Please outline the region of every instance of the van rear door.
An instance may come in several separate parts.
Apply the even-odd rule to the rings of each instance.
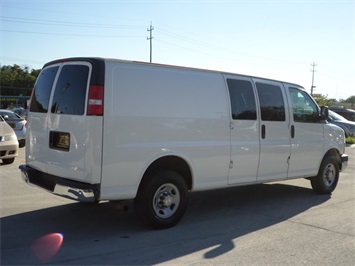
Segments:
[[[100,182],[101,176],[102,141],[102,129],[103,119],[102,115],[103,93],[103,84],[94,84],[92,76],[97,76],[94,72],[92,63],[85,61],[67,61],[46,65],[42,71],[36,83],[30,106],[28,133],[28,148],[26,152],[27,164],[40,171],[57,176],[91,184]],[[101,112],[92,114],[92,103],[96,106],[101,104]],[[102,99],[88,99],[96,94]]]

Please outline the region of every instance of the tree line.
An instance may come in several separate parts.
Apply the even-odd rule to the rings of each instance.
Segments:
[[[1,77],[0,81],[0,85],[1,87],[22,88],[20,89],[27,88],[33,88],[33,87],[38,76],[41,70],[39,69],[31,69],[28,67],[21,67],[18,65],[14,64],[13,66],[2,66],[1,68],[0,77]]]

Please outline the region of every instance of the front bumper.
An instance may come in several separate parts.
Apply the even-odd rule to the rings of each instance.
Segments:
[[[37,170],[26,165],[20,165],[19,168],[21,171],[22,179],[27,183],[44,189],[56,195],[82,202],[95,202],[99,201],[100,189],[99,184],[91,184],[75,181],[60,177],[48,174]]]
[[[18,144],[16,140],[14,144],[3,145],[3,143],[0,147],[0,159],[6,159],[16,157],[18,156]]]
[[[347,169],[348,161],[348,155],[346,154],[342,154],[341,157],[341,170],[342,172],[345,171],[346,167]]]

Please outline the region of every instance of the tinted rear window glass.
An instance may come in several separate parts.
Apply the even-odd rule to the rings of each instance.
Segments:
[[[263,121],[285,121],[285,107],[282,92],[280,87],[275,85],[260,83],[256,83],[257,90],[259,98],[261,110],[261,117]]]
[[[58,67],[52,67],[50,68],[44,69],[40,74],[37,80],[36,84],[34,88],[34,91],[30,105],[30,111],[33,112],[37,112],[46,113],[48,110],[49,100],[54,80],[58,70]]]
[[[257,116],[256,111],[256,107],[254,94],[252,85],[250,81],[231,79],[227,79],[228,86],[230,94],[231,105],[232,109],[232,115],[233,119],[246,120],[256,120]]]
[[[86,92],[88,80],[89,68],[88,66],[80,65],[66,65],[62,67],[55,89],[51,110],[52,113],[61,114],[82,115],[84,114],[85,106]]]

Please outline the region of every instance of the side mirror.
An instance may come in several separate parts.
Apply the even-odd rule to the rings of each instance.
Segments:
[[[320,120],[328,120],[329,118],[329,108],[326,106],[321,106],[320,109],[321,107],[320,114]]]
[[[9,118],[9,116],[7,115],[5,115],[3,116],[4,120],[8,120]]]

